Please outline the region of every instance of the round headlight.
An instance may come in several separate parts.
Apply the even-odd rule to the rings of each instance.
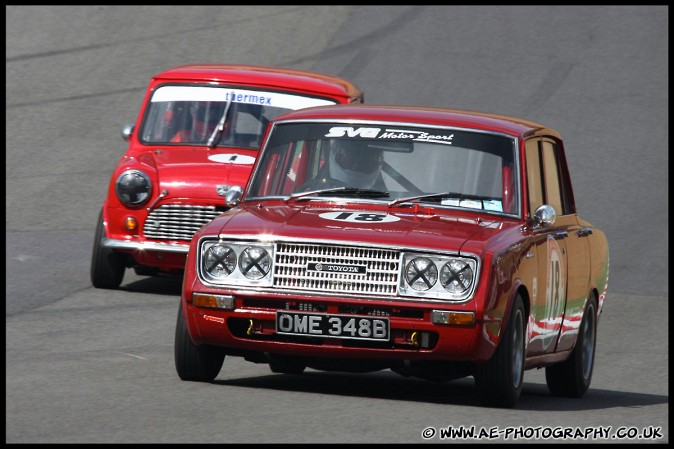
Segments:
[[[148,175],[138,170],[128,170],[123,173],[117,178],[116,185],[116,193],[120,201],[126,205],[131,206],[141,205],[149,200],[152,188],[150,179]]]
[[[222,278],[230,275],[236,267],[236,255],[233,249],[228,246],[219,244],[215,244],[206,249],[203,258],[203,265],[206,272],[211,276],[215,278]]]
[[[264,277],[269,273],[271,266],[271,258],[268,252],[264,248],[252,246],[246,248],[242,253],[239,262],[239,267],[244,276],[250,279],[260,279]]]
[[[455,259],[442,266],[440,273],[440,281],[442,286],[449,292],[455,294],[460,294],[465,292],[470,288],[473,278],[473,271],[469,264],[461,260]]]
[[[437,282],[438,276],[438,272],[434,262],[427,258],[420,257],[412,260],[406,265],[405,274],[407,283],[415,290],[429,290]]]

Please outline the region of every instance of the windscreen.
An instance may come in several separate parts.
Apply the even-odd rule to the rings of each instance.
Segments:
[[[218,145],[257,149],[269,122],[282,113],[307,107],[337,104],[333,100],[272,91],[254,90],[219,86],[165,85],[155,89],[145,113],[139,136],[142,143],[149,144],[176,145],[203,145],[214,142]],[[213,135],[220,124],[222,129]]]
[[[515,139],[498,134],[434,127],[377,125],[367,124],[311,123],[279,123],[273,130],[250,185],[246,198],[251,199],[300,196],[311,199],[307,193],[324,191],[331,196],[354,196],[379,201],[391,201],[415,197],[412,201],[431,203],[436,206],[461,207],[513,214],[518,212],[519,204],[515,182]]]

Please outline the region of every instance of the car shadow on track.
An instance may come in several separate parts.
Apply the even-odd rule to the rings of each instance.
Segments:
[[[180,297],[183,278],[183,276],[171,275],[146,277],[133,275],[134,277],[129,276],[130,280],[118,288],[122,290],[135,293],[144,293],[164,295],[176,295]]]
[[[320,372],[309,370],[301,375],[277,374],[247,378],[225,379],[214,379],[214,384],[242,387],[326,394],[367,398],[419,402],[450,405],[481,406],[478,400],[473,379],[469,377],[444,383],[438,383],[412,378],[406,378],[389,371],[361,374]],[[515,408],[521,410],[559,411],[574,410],[594,410],[667,404],[669,400],[668,396],[604,390],[590,389],[583,398],[561,398],[551,396],[546,385],[525,383],[520,399]]]

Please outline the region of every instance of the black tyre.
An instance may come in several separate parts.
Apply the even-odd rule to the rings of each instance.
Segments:
[[[289,374],[302,374],[306,368],[306,364],[303,363],[293,358],[287,357],[282,357],[271,353],[269,361],[269,366],[272,372],[276,373]]]
[[[187,327],[184,320],[181,303],[177,316],[174,346],[174,355],[176,371],[182,380],[189,381],[210,382],[217,376],[221,369],[224,361],[225,355],[224,351],[220,348],[214,346],[204,345],[194,345],[189,335]]]
[[[525,334],[525,311],[522,299],[519,294],[515,298],[506,328],[498,347],[489,361],[483,365],[479,366],[474,376],[477,389],[480,400],[483,405],[495,407],[510,408],[515,405],[521,393],[523,381],[525,348],[524,342]]]
[[[582,397],[588,389],[591,382],[596,344],[597,318],[597,303],[593,296],[589,301],[583,315],[576,344],[569,358],[563,362],[546,367],[546,382],[552,395],[564,397]]]
[[[93,246],[90,274],[93,286],[97,288],[110,289],[114,289],[118,288],[123,279],[126,266],[124,256],[112,250],[101,245],[101,239],[105,237],[105,231],[103,223],[103,215],[101,210],[97,224]]]

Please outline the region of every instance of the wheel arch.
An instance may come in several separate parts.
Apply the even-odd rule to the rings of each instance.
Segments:
[[[525,284],[519,279],[514,282],[511,294],[508,301],[507,313],[504,317],[504,323],[508,323],[514,302],[517,295],[520,295],[524,308],[524,328],[525,333],[524,337],[525,343],[525,354],[529,341],[529,337],[530,333],[529,330],[531,311],[531,299],[529,290]]]
[[[588,300],[592,297],[594,298],[597,305],[597,311],[596,309],[597,319],[597,324],[598,322],[600,314],[601,316],[602,308],[600,302],[600,293],[597,287],[592,287],[588,296]],[[584,309],[584,311],[586,306],[587,308],[587,304],[585,304]]]
[[[501,344],[501,340],[505,332],[511,316],[516,297],[520,294],[524,308],[525,331],[528,331],[528,324],[531,308],[531,301],[528,289],[527,288],[520,279],[514,281],[507,298],[507,302],[500,323],[500,327],[498,335],[498,340],[495,345],[495,347]],[[528,343],[526,332],[525,335],[525,344]]]
[[[518,278],[513,284],[508,300],[508,303],[502,320],[503,326],[507,325],[509,319],[512,312],[512,307],[515,301],[515,297],[519,294],[523,303],[525,315],[525,326],[528,321],[531,309],[531,300],[528,289],[524,283]]]

